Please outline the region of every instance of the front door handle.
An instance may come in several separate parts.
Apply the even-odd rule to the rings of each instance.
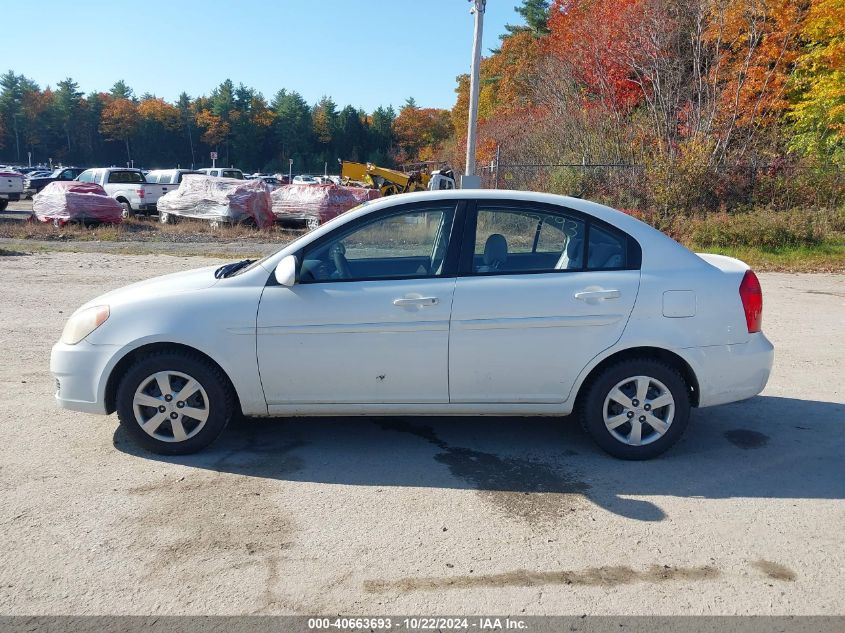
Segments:
[[[394,300],[393,304],[398,307],[417,306],[432,306],[439,303],[439,299],[436,297],[415,297],[411,298],[399,298]]]
[[[602,300],[613,299],[619,298],[621,294],[619,290],[611,289],[587,289],[575,293],[574,298],[580,300],[590,303],[595,303]]]

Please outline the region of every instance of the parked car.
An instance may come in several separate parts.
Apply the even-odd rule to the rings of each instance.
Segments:
[[[110,197],[100,185],[91,182],[67,181],[54,181],[33,197],[32,211],[34,219],[43,222],[52,222],[55,227],[59,228],[70,222],[80,223],[85,226],[99,225],[105,223],[116,224],[122,221],[122,207],[114,198]]]
[[[7,208],[9,201],[19,201],[23,194],[23,186],[24,176],[18,172],[9,170],[6,168],[0,170],[0,212]]]
[[[178,186],[147,182],[141,170],[137,169],[112,167],[91,169],[86,170],[77,177],[78,181],[96,183],[103,187],[108,194],[119,202],[123,208],[123,218],[129,218],[137,213],[146,214],[156,213],[157,208],[156,204],[159,198],[170,190],[178,188]]]
[[[293,184],[319,184],[319,180],[313,176],[307,175],[298,175],[293,178]]]
[[[756,275],[742,261],[719,255],[698,255],[633,217],[592,202],[547,194],[494,190],[453,190],[386,197],[351,210],[266,257],[169,275],[126,287],[89,301],[72,315],[50,357],[60,407],[105,415],[115,411],[128,434],[150,451],[173,454],[195,452],[215,440],[237,409],[248,416],[375,415],[516,415],[563,416],[578,410],[586,430],[605,451],[624,459],[646,459],[662,453],[680,438],[689,421],[690,407],[707,407],[752,397],[767,385],[774,349],[761,330],[762,294]]]
[[[197,171],[206,175],[217,177],[230,178],[241,180],[245,179],[241,170],[232,168],[205,168],[197,170]]]
[[[152,170],[145,175],[146,180],[148,183],[159,184],[180,184],[184,175],[187,174],[200,174],[201,172],[195,170],[181,169],[163,169],[161,170]]]
[[[54,171],[37,170],[33,170],[25,173],[25,176],[31,178],[36,178],[47,177],[51,175]],[[23,173],[25,172],[20,172]]]
[[[271,191],[277,189],[283,185],[283,184],[280,180],[273,176],[268,176],[260,176],[255,178],[262,181],[269,186]]]
[[[24,182],[24,189],[26,194],[30,196],[39,192],[50,183],[56,181],[74,181],[85,169],[74,167],[62,167],[54,170],[46,175],[38,175],[40,172],[33,172],[28,175]]]

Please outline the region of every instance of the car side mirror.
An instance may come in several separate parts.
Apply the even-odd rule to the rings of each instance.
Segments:
[[[296,284],[296,276],[298,263],[297,258],[293,255],[288,255],[281,260],[277,265],[274,273],[276,281],[282,286],[291,287]]]

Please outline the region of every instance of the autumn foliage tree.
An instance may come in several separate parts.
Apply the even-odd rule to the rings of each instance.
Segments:
[[[452,120],[448,110],[432,108],[420,108],[410,99],[401,110],[393,123],[393,132],[395,136],[397,145],[395,155],[397,162],[423,161],[434,160],[443,142],[453,134]]]
[[[100,126],[101,132],[107,139],[124,142],[126,150],[127,161],[131,161],[130,141],[137,129],[140,121],[138,106],[132,101],[126,98],[117,98],[109,101],[103,110]]]
[[[800,156],[842,160],[845,90],[844,80],[845,0],[554,0],[549,3],[524,0],[517,10],[526,20],[525,29],[509,28],[500,48],[482,61],[479,109],[479,161],[498,147],[505,164],[550,165],[503,173],[499,185],[516,184],[603,198],[618,206],[652,205],[668,213],[678,210],[756,203],[761,191],[770,204],[793,198],[778,193],[807,180],[793,177],[813,167]],[[468,77],[458,77],[457,100],[452,112],[456,135],[452,157],[458,162],[467,115]],[[621,167],[581,168],[577,165],[617,164]],[[812,187],[804,192],[813,195],[820,189]]]
[[[789,108],[789,119],[794,133],[789,146],[798,152],[832,162],[840,170],[845,169],[845,0],[817,0],[812,3],[800,33],[804,45],[795,62],[796,70],[791,79],[791,88],[794,99]]]

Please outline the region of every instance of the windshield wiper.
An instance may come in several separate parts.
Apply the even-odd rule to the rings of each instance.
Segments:
[[[217,269],[214,275],[216,279],[225,278],[233,274],[239,270],[256,261],[251,259],[245,259],[240,261],[224,265]]]

